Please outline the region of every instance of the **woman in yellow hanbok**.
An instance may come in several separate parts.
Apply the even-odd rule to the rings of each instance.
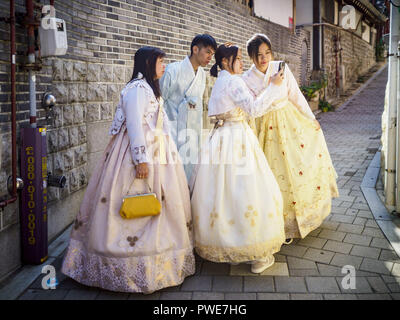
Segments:
[[[273,88],[278,91],[278,97],[274,101],[266,114],[256,120],[254,129],[257,133],[261,147],[278,182],[283,196],[284,207],[285,232],[288,244],[294,238],[304,238],[312,231],[320,226],[324,219],[331,213],[331,198],[339,196],[336,181],[337,175],[332,163],[322,131],[288,66],[285,66],[283,85]],[[255,97],[259,95],[268,86],[271,70],[268,70],[272,57],[271,44],[267,36],[260,34],[256,34],[247,42],[247,50],[254,63],[249,70],[241,76]]]

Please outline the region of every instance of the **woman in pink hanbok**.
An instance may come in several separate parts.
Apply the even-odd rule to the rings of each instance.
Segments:
[[[112,137],[91,178],[73,228],[68,249],[63,261],[62,272],[82,284],[114,291],[150,293],[166,287],[180,285],[185,277],[194,273],[195,263],[193,252],[190,201],[185,173],[174,142],[169,134],[168,119],[163,109],[158,79],[164,74],[165,66],[163,60],[165,53],[156,48],[144,47],[136,52],[132,78],[121,92],[120,99],[110,131]],[[120,216],[119,211],[124,196],[149,192],[149,188],[155,193],[162,206],[161,213],[157,216],[128,219],[124,219]]]

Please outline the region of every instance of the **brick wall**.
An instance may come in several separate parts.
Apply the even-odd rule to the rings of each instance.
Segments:
[[[162,0],[156,1],[122,0],[118,1],[104,0],[79,0],[59,1],[55,0],[56,16],[66,21],[69,48],[66,56],[43,59],[43,67],[37,75],[37,101],[39,124],[48,127],[48,171],[67,176],[67,185],[63,190],[49,187],[49,239],[52,239],[70,224],[77,213],[90,173],[109,140],[108,129],[122,87],[132,76],[133,56],[137,49],[144,45],[158,46],[167,53],[167,62],[183,59],[190,51],[191,40],[198,33],[208,33],[214,36],[218,42],[233,41],[244,49],[245,67],[251,66],[245,50],[245,43],[253,33],[262,32],[270,37],[276,58],[286,60],[298,79],[300,73],[301,51],[302,41],[309,43],[309,32],[302,30],[293,34],[286,28],[250,15],[247,7],[233,0],[184,0],[180,1]],[[6,181],[11,172],[10,143],[10,100],[9,27],[5,22],[0,22],[0,168],[0,197],[6,198]],[[0,279],[20,266],[18,204],[13,204],[0,213]],[[17,26],[17,111],[18,128],[29,125],[29,102],[27,74],[20,66],[26,59],[26,43],[25,28]],[[44,91],[51,91],[57,98],[53,120],[45,121],[46,113],[40,105]],[[9,0],[0,0],[1,16],[9,16]],[[16,12],[25,13],[24,0],[16,0]],[[213,82],[208,78],[209,90]],[[42,2],[49,5],[48,0]]]

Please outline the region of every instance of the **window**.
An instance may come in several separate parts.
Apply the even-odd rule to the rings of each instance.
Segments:
[[[369,25],[363,21],[361,23],[362,35],[362,39],[370,43],[371,29]]]

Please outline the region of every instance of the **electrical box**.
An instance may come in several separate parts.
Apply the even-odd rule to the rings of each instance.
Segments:
[[[67,41],[66,24],[64,20],[59,18],[51,17],[42,18],[42,22],[39,28],[40,43],[41,49],[41,57],[65,55],[67,51],[68,45]]]

